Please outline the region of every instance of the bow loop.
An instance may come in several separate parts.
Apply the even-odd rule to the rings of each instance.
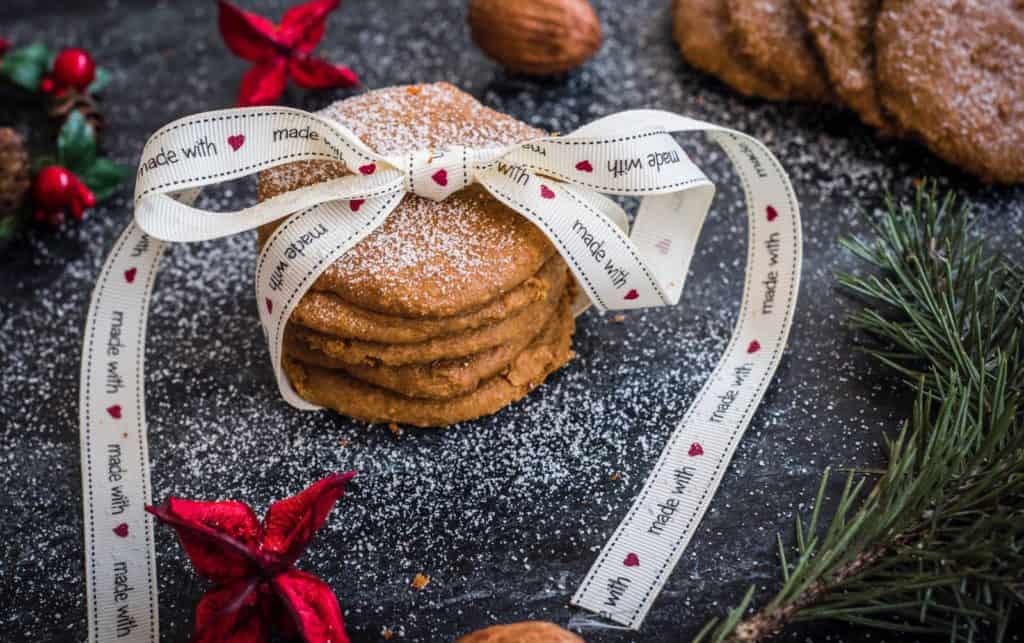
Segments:
[[[643,196],[681,191],[708,181],[703,173],[692,162],[670,133],[659,127],[616,136],[579,136],[575,133],[562,137],[545,137],[511,146],[501,159],[502,164],[521,165],[527,170],[582,187],[610,194]]]

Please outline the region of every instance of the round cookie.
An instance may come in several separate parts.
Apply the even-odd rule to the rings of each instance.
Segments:
[[[543,327],[538,327],[536,333],[525,334],[508,342],[460,359],[439,361],[425,364],[411,364],[402,366],[370,365],[353,365],[334,359],[286,333],[285,353],[300,363],[339,370],[356,379],[411,398],[446,399],[467,394],[478,388],[481,382],[498,374],[508,367],[517,356],[544,331],[547,326],[558,323],[557,315],[553,315]]]
[[[355,306],[380,313],[408,317],[448,317],[479,309],[531,277],[556,252],[544,234],[529,221],[492,197],[480,185],[471,185],[440,203],[408,194],[387,221],[321,274],[313,288],[332,292]],[[332,105],[320,114],[343,123],[372,148],[383,154],[458,144],[476,147],[494,147],[539,136],[544,133],[511,117],[486,108],[469,95],[444,82],[428,85],[391,88],[369,92]],[[269,169],[260,176],[260,198],[266,198],[346,172],[342,164],[330,162],[308,162]],[[260,241],[267,238],[279,221],[262,227]]]
[[[833,100],[833,94],[823,65],[815,49],[795,0],[727,0],[729,19],[733,36],[740,49],[759,70],[776,78],[784,92],[794,99],[826,102]]]
[[[882,103],[902,127],[916,133],[934,153],[990,182],[1017,183],[1024,181],[1024,7],[1019,0],[884,0],[877,22],[875,36],[877,74]]]
[[[386,344],[322,334],[294,324],[287,325],[288,332],[311,348],[341,362],[354,365],[375,365],[398,366],[409,364],[420,364],[469,356],[505,343],[511,342],[524,335],[533,335],[556,311],[565,288],[567,273],[562,273],[562,278],[548,294],[544,300],[530,304],[519,313],[501,321],[465,332],[437,337],[416,344]]]
[[[398,344],[418,343],[437,337],[466,331],[497,322],[517,314],[530,304],[545,299],[548,294],[556,289],[556,284],[565,274],[567,267],[563,259],[556,254],[547,261],[536,274],[515,288],[503,294],[478,310],[458,316],[433,319],[427,318],[413,319],[382,314],[360,308],[346,302],[333,293],[311,290],[302,297],[290,318],[292,322],[322,333],[340,337],[357,338],[372,342]]]
[[[864,123],[878,128],[887,133],[894,133],[892,123],[883,113],[875,81],[875,58],[873,40],[875,22],[882,0],[847,0],[841,3],[830,0],[798,0],[800,9],[838,97],[859,116]]]
[[[674,0],[672,8],[673,34],[683,56],[689,64],[716,77],[740,93],[772,100],[783,100],[789,97],[772,75],[762,72],[754,67],[738,49],[730,32],[727,0]]]
[[[524,396],[543,382],[549,374],[565,364],[571,357],[571,339],[574,329],[574,320],[567,297],[560,304],[556,317],[557,323],[550,324],[541,335],[516,357],[506,372],[486,380],[477,388],[468,394],[445,400],[413,399],[359,381],[336,370],[303,364],[287,356],[283,358],[284,371],[300,396],[316,404],[327,407],[354,418],[370,422],[390,422],[425,427],[439,427],[473,419],[493,413]]]

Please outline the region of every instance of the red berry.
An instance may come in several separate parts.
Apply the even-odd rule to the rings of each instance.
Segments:
[[[54,60],[53,67],[53,76],[58,84],[75,88],[79,90],[84,90],[92,83],[95,78],[96,67],[91,55],[83,49],[75,48],[69,48],[61,51]]]
[[[46,166],[36,175],[32,188],[36,211],[35,218],[39,221],[45,220],[56,226],[64,221],[64,210],[69,210],[73,218],[81,221],[85,209],[95,205],[95,196],[77,176],[61,166]]]
[[[51,211],[63,208],[69,202],[72,191],[71,173],[63,167],[57,166],[46,166],[36,175],[33,187],[33,196],[36,204],[45,210]]]
[[[55,84],[53,78],[49,76],[46,76],[41,79],[39,87],[40,91],[47,93],[52,93],[55,88]]]

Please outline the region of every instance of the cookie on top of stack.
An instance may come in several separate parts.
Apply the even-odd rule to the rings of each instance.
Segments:
[[[990,182],[1024,183],[1024,1],[1013,0],[673,0],[673,34],[685,59],[692,65],[715,76],[743,94],[776,100],[840,101],[857,113],[861,120],[888,135],[916,137],[940,157]]]
[[[574,319],[570,305],[576,288],[565,263],[541,230],[474,184],[439,202],[407,194],[385,223],[328,268],[301,299],[286,329],[283,367],[291,383],[302,398],[360,420],[424,426],[442,426],[491,414],[524,396],[570,359]],[[544,135],[542,131],[480,105],[473,97],[444,82],[376,90],[334,104],[320,114],[343,123],[376,152],[390,155],[418,149],[462,145],[476,147],[499,146]],[[260,200],[348,173],[341,162],[299,162],[268,170],[260,174]],[[261,246],[281,220],[259,228]]]

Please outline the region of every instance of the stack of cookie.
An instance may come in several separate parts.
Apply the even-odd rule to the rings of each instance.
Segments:
[[[673,0],[674,36],[686,60],[745,94],[775,100],[787,99],[845,103],[866,123],[889,135],[914,135],[937,155],[985,180],[1006,183],[1024,182],[1024,3],[1015,0]]]
[[[425,426],[442,426],[492,413],[527,394],[570,358],[574,320],[570,304],[575,287],[566,265],[545,236],[535,226],[473,184],[439,203],[408,194],[384,224],[328,268],[301,300],[290,319],[285,338],[284,369],[298,394],[307,400],[361,420]],[[543,135],[539,130],[480,105],[475,99],[446,83],[376,90],[335,104],[320,114],[338,120],[379,153],[388,154],[457,144],[476,147],[498,146]],[[342,163],[304,161],[262,172],[259,189],[261,199],[347,173]],[[277,223],[259,229],[261,245]]]

